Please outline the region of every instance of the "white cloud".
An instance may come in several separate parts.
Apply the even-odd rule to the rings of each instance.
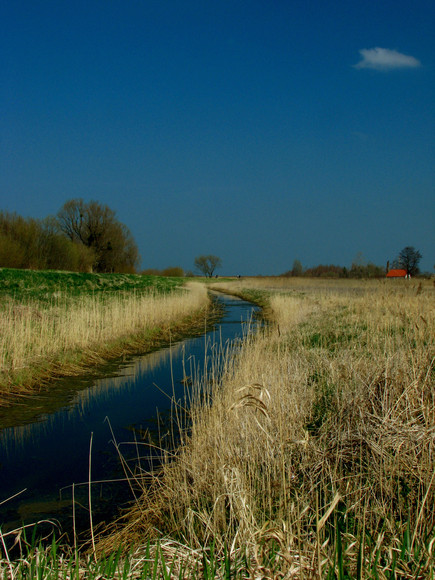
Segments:
[[[368,68],[378,70],[389,70],[403,68],[415,68],[421,66],[420,61],[414,57],[403,54],[394,50],[377,47],[370,49],[363,49],[359,51],[362,57],[361,61],[355,65],[355,68]]]

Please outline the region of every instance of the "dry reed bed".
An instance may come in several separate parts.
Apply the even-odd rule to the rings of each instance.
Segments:
[[[43,307],[38,302],[23,304],[12,301],[5,302],[0,310],[0,383],[3,388],[17,389],[21,384],[31,381],[34,372],[52,366],[63,367],[66,372],[83,358],[83,362],[90,361],[94,356],[98,361],[99,354],[107,348],[113,348],[117,341],[127,340],[134,335],[145,336],[158,328],[165,327],[204,308],[208,303],[207,291],[203,285],[192,283],[183,291],[167,295],[151,294],[147,295],[121,294],[108,298],[100,295],[69,299],[57,298],[47,307]]]
[[[152,536],[181,541],[192,559],[201,547],[212,544],[222,555],[226,550],[235,557],[247,551],[251,577],[323,577],[330,571],[339,577],[383,578],[392,577],[433,578],[435,541],[435,397],[434,384],[435,322],[432,287],[375,283],[326,283],[289,281],[275,289],[270,281],[248,281],[246,288],[268,287],[275,325],[248,339],[240,352],[227,360],[224,376],[196,386],[196,402],[175,459],[169,453],[162,477],[155,478],[121,528],[100,546],[105,549],[120,542],[139,543]],[[244,292],[238,282],[226,288]]]

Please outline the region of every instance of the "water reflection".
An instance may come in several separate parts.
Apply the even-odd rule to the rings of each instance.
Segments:
[[[0,503],[26,487],[26,492],[14,500],[0,506],[0,522],[32,521],[42,513],[59,515],[59,510],[68,508],[71,502],[59,501],[59,489],[88,481],[90,437],[92,433],[92,480],[120,479],[122,473],[113,437],[117,441],[134,442],[134,436],[162,429],[160,419],[171,408],[171,400],[184,400],[189,390],[189,379],[196,380],[204,371],[204,362],[210,353],[219,353],[243,333],[242,323],[251,319],[253,308],[251,304],[229,297],[222,297],[226,312],[221,324],[213,331],[202,337],[185,340],[172,346],[125,363],[118,370],[116,376],[98,380],[90,387],[78,392],[70,404],[54,413],[42,414],[36,422],[0,430]],[[113,496],[114,491],[101,490],[102,502]],[[132,445],[132,456],[137,452]]]
[[[76,419],[76,416],[82,416],[92,410],[92,406],[98,401],[108,402],[117,391],[123,390],[123,395],[127,395],[129,390],[134,387],[137,378],[144,375],[148,372],[156,372],[166,364],[170,355],[169,349],[163,349],[129,362],[120,368],[117,376],[97,380],[93,386],[76,393],[69,406],[61,409],[54,414],[50,413],[40,415],[38,421],[30,424],[11,427],[0,431],[0,447],[7,458],[18,452],[20,447],[25,446],[27,441],[31,440],[35,443],[43,436],[52,431],[55,426]],[[179,343],[171,346],[172,356],[178,357],[185,348],[184,344]]]

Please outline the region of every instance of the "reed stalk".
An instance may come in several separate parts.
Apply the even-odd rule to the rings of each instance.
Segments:
[[[174,413],[182,436],[177,448],[162,447],[163,463],[159,472],[140,473],[143,490],[135,505],[95,545],[101,561],[124,562],[124,570],[139,570],[141,557],[151,564],[148,577],[179,578],[399,578],[434,579],[435,523],[435,390],[434,386],[435,320],[433,286],[402,283],[258,279],[218,287],[228,292],[259,297],[268,307],[272,322],[255,334],[247,334],[242,347],[228,352],[224,361],[213,362],[205,378],[196,378],[189,392],[190,413]],[[139,442],[145,455],[152,443]],[[8,562],[2,561],[3,569],[9,571]]]
[[[143,538],[180,540],[193,551],[213,544],[217,558],[228,553],[232,559],[248,558],[251,575],[267,578],[289,577],[433,577],[434,523],[435,394],[434,385],[435,321],[432,286],[426,285],[417,292],[412,285],[388,285],[381,283],[290,284],[274,288],[272,281],[250,281],[245,290],[237,283],[237,292],[266,291],[274,323],[254,336],[247,337],[242,349],[226,359],[224,376],[207,376],[207,383],[197,385],[188,423],[179,426],[186,434],[175,455],[168,454],[159,477],[150,478],[153,483],[144,489],[140,503],[102,545],[140,542]]]
[[[192,283],[183,290],[170,294],[137,294],[133,291],[125,294],[119,293],[108,296],[101,294],[80,296],[75,298],[55,297],[46,305],[34,300],[25,302],[11,299],[3,301],[0,310],[0,395],[6,396],[24,392],[42,378],[49,379],[60,374],[73,374],[94,363],[101,363],[105,357],[120,356],[132,349],[140,350],[158,332],[171,327],[202,309],[208,304],[207,292],[204,286]]]

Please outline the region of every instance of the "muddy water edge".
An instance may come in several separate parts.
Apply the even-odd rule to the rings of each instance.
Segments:
[[[229,349],[236,349],[246,332],[247,324],[254,328],[258,308],[252,304],[235,297],[220,294],[216,297],[223,309],[222,317],[214,327],[200,337],[186,339],[149,354],[114,363],[101,369],[102,378],[84,377],[57,381],[49,391],[0,413],[0,524],[2,534],[37,521],[39,533],[43,534],[57,525],[56,536],[63,532],[67,541],[72,541],[74,529],[82,540],[90,533],[89,499],[91,501],[92,524],[97,528],[115,518],[133,499],[135,490],[125,479],[125,471],[146,473],[158,464],[158,452],[150,453],[145,441],[158,443],[171,437],[171,411],[175,400],[184,406],[189,398],[189,389],[193,381],[202,377],[209,364]]]

